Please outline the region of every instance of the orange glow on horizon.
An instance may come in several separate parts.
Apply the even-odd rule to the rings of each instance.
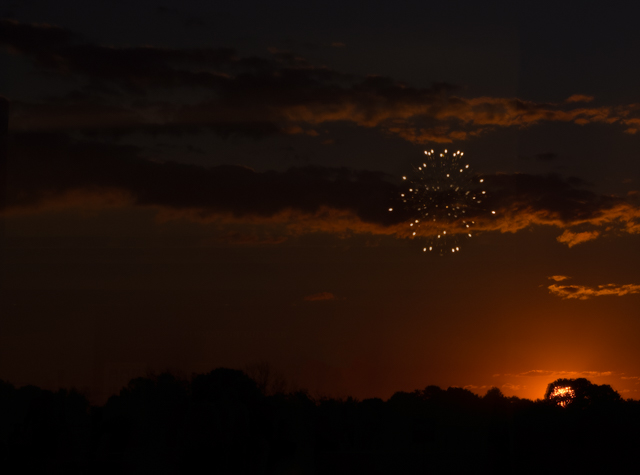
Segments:
[[[557,404],[563,407],[567,406],[575,396],[574,390],[571,387],[568,386],[564,387],[556,387],[550,395],[549,398],[552,400],[557,400]]]

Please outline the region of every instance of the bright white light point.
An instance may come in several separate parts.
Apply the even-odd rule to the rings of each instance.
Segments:
[[[393,212],[393,208],[389,208],[390,213],[392,210]]]
[[[461,154],[461,156],[465,154],[462,152],[461,152],[460,156]]]
[[[495,215],[497,213],[495,211],[491,211],[493,212],[491,213]]]
[[[426,252],[426,248],[425,249],[424,247],[423,252]]]
[[[485,180],[481,179],[479,181],[480,183],[484,183],[482,182]]]
[[[485,193],[480,190],[481,197],[473,194],[479,192],[472,190],[473,183],[484,182],[477,175],[473,177],[463,176],[463,172],[471,170],[471,164],[463,162],[461,157],[463,153],[459,150],[452,150],[450,157],[448,148],[437,153],[423,149],[423,153],[428,157],[429,163],[425,162],[421,165],[414,163],[413,168],[415,177],[407,175],[402,177],[410,186],[415,185],[405,194],[401,194],[403,202],[409,206],[415,214],[409,224],[416,232],[410,230],[410,236],[417,237],[417,229],[424,229],[424,224],[433,221],[431,230],[436,226],[447,229],[451,226],[452,233],[442,230],[436,236],[438,241],[433,241],[433,234],[425,238],[432,241],[423,244],[423,252],[437,248],[438,253],[442,254],[448,246],[452,253],[461,251],[461,247],[456,247],[455,239],[463,228],[471,238],[470,228],[472,221],[466,221],[470,216],[472,208],[478,206]],[[454,173],[457,168],[458,174]]]

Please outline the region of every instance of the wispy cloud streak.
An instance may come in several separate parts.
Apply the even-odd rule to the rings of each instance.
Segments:
[[[606,284],[593,287],[578,285],[560,285],[554,284],[547,287],[551,293],[563,299],[574,299],[585,300],[596,297],[605,296],[622,296],[640,293],[640,284],[629,284],[621,285],[613,284]]]

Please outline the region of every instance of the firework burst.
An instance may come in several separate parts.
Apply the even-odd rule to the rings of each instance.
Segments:
[[[463,163],[463,152],[457,151],[450,156],[447,150],[440,154],[425,150],[425,161],[414,168],[413,176],[402,178],[408,184],[401,197],[411,212],[412,218],[409,224],[411,236],[425,238],[427,242],[423,250],[442,254],[460,252],[462,240],[472,237],[476,216],[484,211],[482,203],[487,194],[482,188],[484,180],[473,173],[468,164]]]

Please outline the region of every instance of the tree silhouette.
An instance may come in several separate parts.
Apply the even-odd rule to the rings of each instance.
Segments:
[[[261,473],[266,465],[268,456],[267,449],[267,440],[271,430],[267,415],[267,406],[257,384],[242,371],[225,368],[219,368],[203,375],[196,375],[191,381],[192,402],[186,421],[186,430],[184,459],[189,471],[196,471],[198,467],[215,465],[223,473]]]
[[[552,467],[554,471],[592,472],[628,471],[640,444],[640,401],[624,401],[610,386],[593,384],[585,379],[559,379],[548,385],[544,400],[533,401],[504,396],[498,388],[492,388],[482,397],[462,388],[443,389],[435,386],[409,392],[398,392],[388,399],[313,399],[303,391],[264,395],[256,382],[241,371],[220,367],[208,373],[195,375],[189,380],[166,373],[133,379],[102,407],[90,407],[85,397],[74,391],[50,392],[30,385],[18,389],[0,380],[0,472],[163,474],[194,473],[206,468],[210,473],[264,475],[294,473],[368,474],[411,473],[539,473]],[[557,403],[555,388],[570,389],[571,402],[562,408]]]
[[[622,402],[622,397],[608,385],[597,385],[584,378],[570,379],[561,378],[549,384],[545,392],[544,399],[561,406],[567,406],[584,408],[595,405],[602,405]]]
[[[261,361],[256,363],[250,364],[245,367],[245,372],[256,384],[261,393],[266,396],[269,396],[277,394],[283,394],[287,392],[287,382],[281,374],[273,370],[270,364],[266,361]]]

